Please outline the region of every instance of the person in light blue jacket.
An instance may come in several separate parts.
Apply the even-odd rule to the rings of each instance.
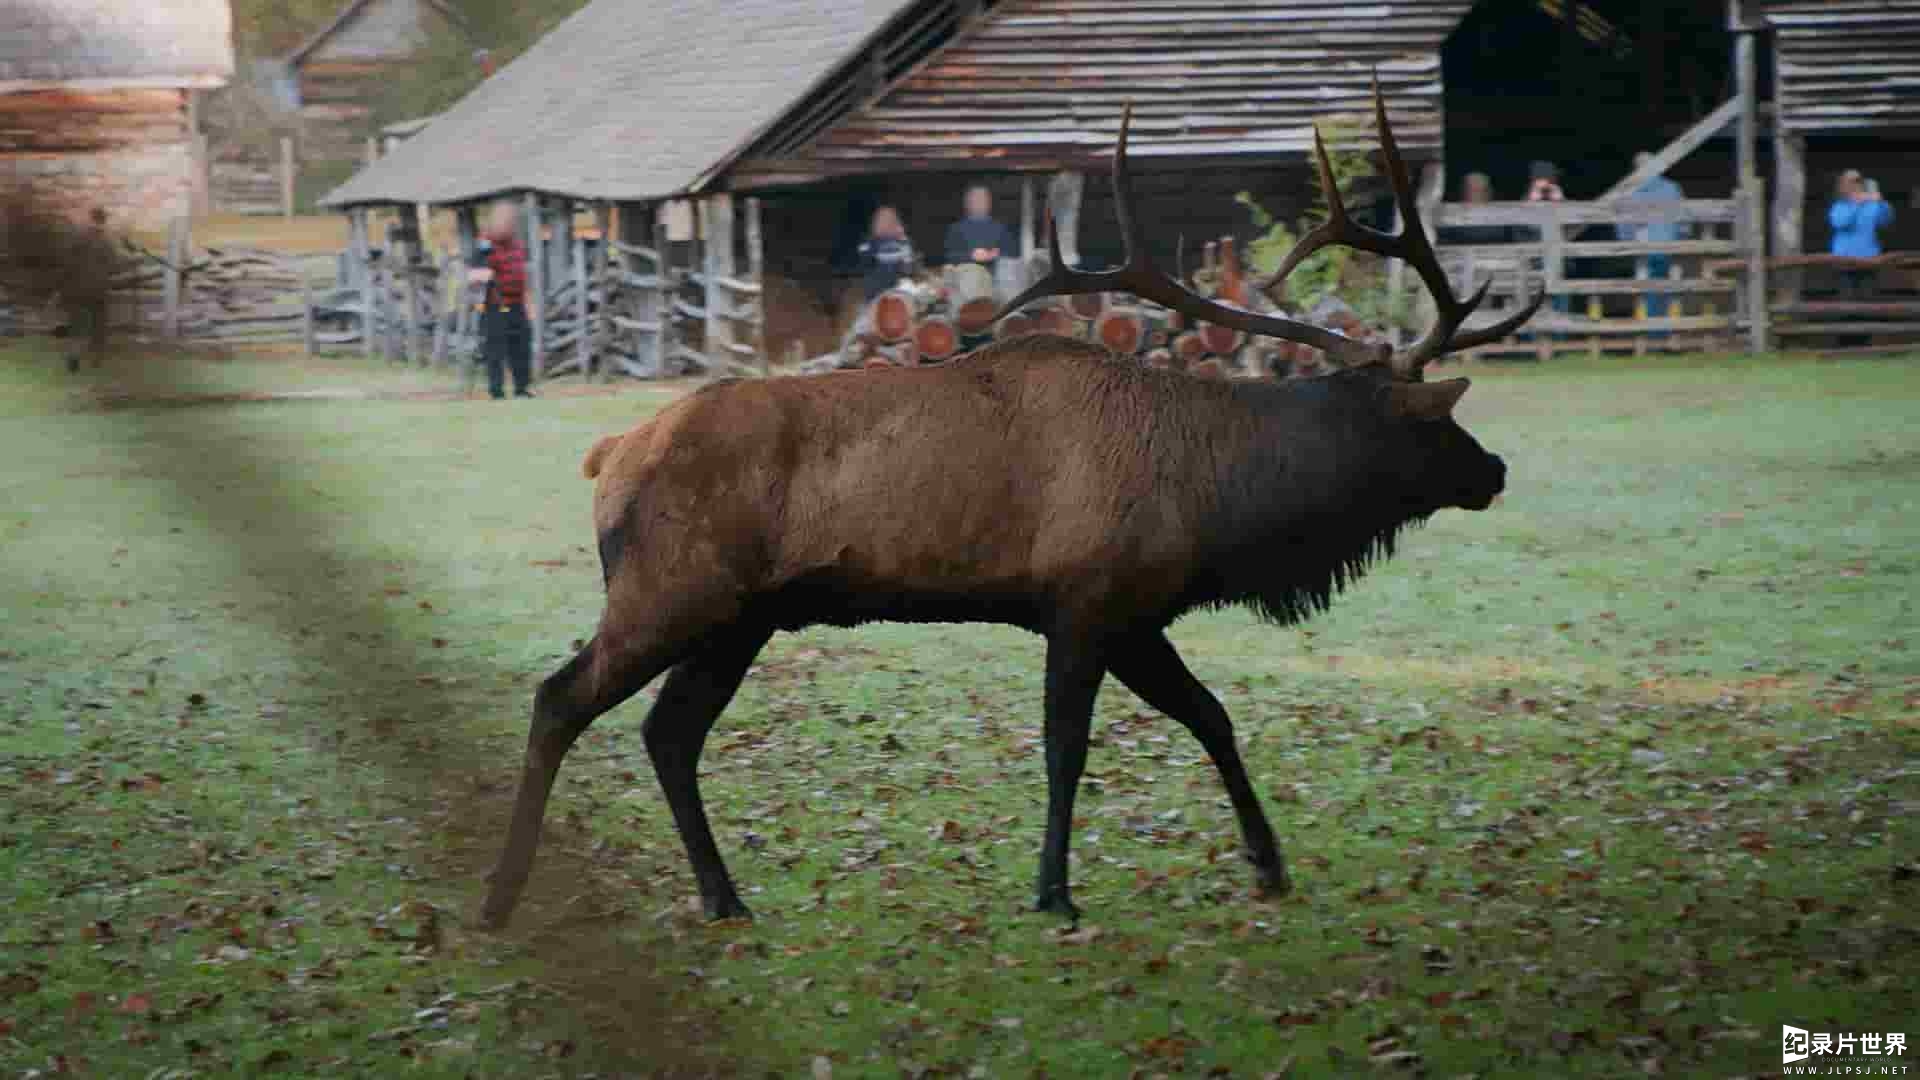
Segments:
[[[1675,243],[1686,239],[1687,226],[1676,215],[1666,220],[1658,220],[1640,225],[1621,226],[1618,230],[1618,239],[1663,243]],[[1684,192],[1677,183],[1661,174],[1656,174],[1634,189],[1625,198],[1638,201],[1678,202],[1684,199]],[[1662,281],[1670,277],[1671,253],[1657,252],[1639,256],[1637,277]],[[1670,295],[1663,293],[1648,293],[1646,299],[1646,311],[1649,318],[1662,319],[1669,315]],[[1635,170],[1645,165],[1653,155],[1643,150],[1634,156]]]
[[[1862,179],[1858,170],[1847,170],[1841,176],[1837,185],[1836,197],[1830,207],[1828,217],[1832,232],[1830,251],[1837,256],[1870,257],[1879,255],[1882,251],[1877,235],[1877,230],[1891,224],[1894,216],[1891,205],[1885,201],[1875,182]]]
[[[1884,199],[1876,182],[1864,179],[1858,170],[1849,169],[1842,173],[1836,185],[1836,196],[1829,209],[1828,218],[1832,233],[1830,253],[1837,256],[1874,257],[1883,253],[1876,231],[1894,221],[1892,207]],[[1864,296],[1870,292],[1873,275],[1872,270],[1846,270],[1841,273],[1846,293],[1855,296]]]

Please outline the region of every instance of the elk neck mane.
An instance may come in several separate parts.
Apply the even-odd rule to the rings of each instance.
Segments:
[[[1146,434],[1155,468],[1153,496],[1177,499],[1177,519],[1192,532],[1198,559],[1179,606],[1180,612],[1244,604],[1265,619],[1288,626],[1327,609],[1335,596],[1358,580],[1375,562],[1392,556],[1402,529],[1423,524],[1432,511],[1412,506],[1386,480],[1392,470],[1377,469],[1391,448],[1373,443],[1384,428],[1372,419],[1368,375],[1353,371],[1295,380],[1211,380],[1147,366],[1090,343],[1051,338],[1044,349],[1022,350],[1020,339],[964,357],[957,365],[994,365],[1019,353],[1051,370],[1073,369],[1090,382],[1085,399],[1100,398],[1105,416],[1132,422],[1092,428],[1094,438]]]

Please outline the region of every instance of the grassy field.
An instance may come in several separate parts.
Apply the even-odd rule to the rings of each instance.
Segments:
[[[1444,515],[1315,623],[1281,631],[1234,612],[1184,620],[1173,636],[1228,707],[1299,884],[1285,901],[1255,897],[1213,769],[1184,734],[1110,682],[1102,694],[1074,856],[1080,928],[1026,912],[1042,820],[1038,640],[996,627],[884,627],[786,636],[770,647],[709,745],[704,782],[719,838],[758,921],[708,927],[637,733],[643,700],[602,719],[568,760],[527,904],[501,937],[470,928],[518,762],[532,686],[591,631],[600,592],[579,455],[667,399],[659,390],[505,403],[422,398],[435,380],[335,362],[172,363],[69,381],[28,345],[0,364],[0,600],[0,877],[10,892],[0,933],[0,1070],[8,1074],[509,1077],[671,1073],[808,1077],[1733,1076],[1777,1073],[1779,1028],[1918,1033],[1920,918],[1920,369],[1910,360],[1572,362],[1482,371],[1463,418],[1514,469],[1508,496],[1492,513]],[[376,400],[235,401],[264,389],[390,391]]]

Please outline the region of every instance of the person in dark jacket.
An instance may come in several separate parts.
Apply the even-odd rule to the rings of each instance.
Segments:
[[[516,398],[531,398],[531,330],[527,310],[527,251],[521,240],[517,214],[511,203],[496,203],[489,215],[487,236],[469,263],[468,281],[486,285],[481,318],[483,354],[486,363],[490,396],[497,401],[505,397],[503,369],[510,369]]]
[[[984,185],[974,185],[967,189],[964,198],[964,217],[950,226],[946,235],[944,249],[946,262],[950,265],[973,263],[991,268],[996,259],[1017,254],[1012,236],[1008,228],[991,216],[991,194]]]
[[[872,214],[868,236],[858,247],[859,268],[862,275],[865,298],[869,301],[896,285],[911,274],[914,268],[916,256],[898,213],[892,206],[881,205]]]

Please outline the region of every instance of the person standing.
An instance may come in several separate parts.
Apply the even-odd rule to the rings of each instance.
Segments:
[[[987,186],[976,184],[967,188],[964,197],[964,217],[949,227],[945,239],[944,254],[948,265],[972,263],[991,269],[998,258],[1018,254],[1009,229],[991,216],[992,202]]]
[[[1830,254],[1867,259],[1880,255],[1882,250],[1877,234],[1879,229],[1891,224],[1894,217],[1891,205],[1886,202],[1875,181],[1864,179],[1858,170],[1848,169],[1839,178],[1834,199],[1829,209],[1828,218],[1831,229]],[[1862,296],[1867,292],[1872,275],[1871,270],[1849,270],[1841,272],[1849,293]]]
[[[868,234],[857,250],[865,297],[869,302],[912,274],[917,257],[896,209],[886,204],[875,209],[870,221]]]
[[[1641,226],[1622,226],[1623,238],[1650,243],[1675,243],[1685,238],[1684,224],[1676,217],[1671,219],[1651,222]],[[1678,184],[1663,175],[1656,174],[1637,187],[1625,197],[1630,200],[1679,202],[1684,199],[1684,192]],[[1663,280],[1669,278],[1672,256],[1664,251],[1637,255],[1638,277],[1654,280]],[[1665,318],[1669,312],[1670,296],[1665,293],[1648,293],[1646,297],[1646,311],[1649,318]],[[1634,156],[1635,170],[1642,167],[1653,157],[1649,152],[1641,151]]]
[[[531,398],[531,329],[527,311],[527,250],[520,236],[518,216],[511,203],[499,202],[490,209],[486,238],[470,262],[468,282],[486,285],[481,318],[481,330],[490,396],[497,401],[505,397],[503,368],[510,370],[516,397]]]
[[[69,331],[76,337],[67,354],[67,371],[79,372],[83,354],[90,359],[90,366],[98,370],[108,347],[111,294],[119,261],[108,231],[108,214],[104,208],[96,206],[90,210],[89,225],[80,231],[75,249],[70,255],[66,270],[65,299],[70,308],[70,322],[78,324]]]

